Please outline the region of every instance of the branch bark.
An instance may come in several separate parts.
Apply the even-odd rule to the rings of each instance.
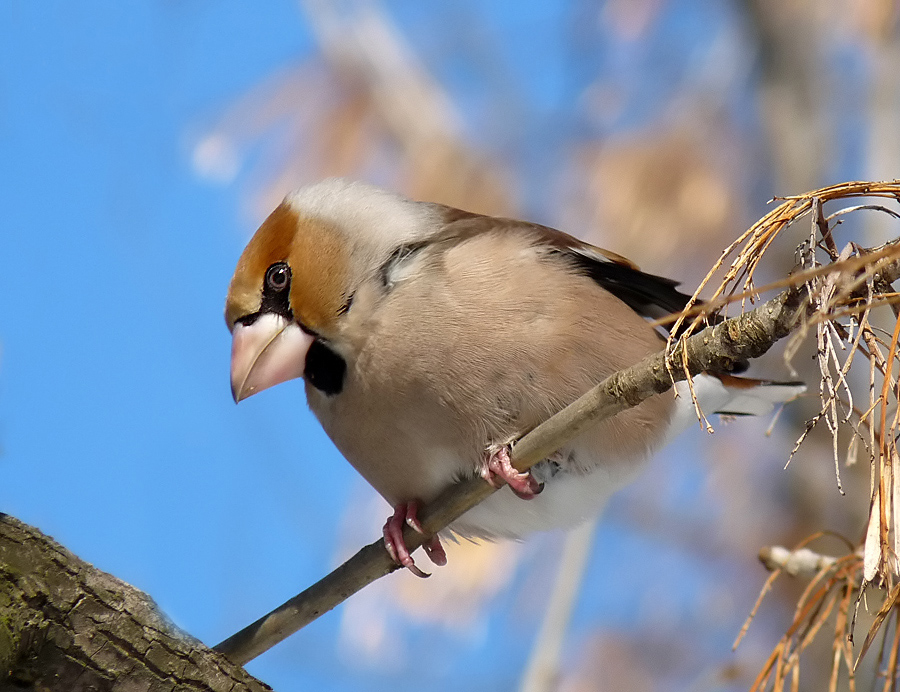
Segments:
[[[77,692],[157,692],[179,690],[227,692],[259,692],[272,689],[246,673],[241,667],[176,628],[162,616],[151,599],[138,590],[83,561],[40,532],[0,512],[0,692],[29,690]]]

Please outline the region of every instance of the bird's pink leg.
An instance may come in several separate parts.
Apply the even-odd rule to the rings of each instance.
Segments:
[[[423,578],[430,576],[416,566],[403,538],[403,527],[405,523],[422,535],[426,533],[417,516],[421,504],[417,499],[395,506],[393,515],[388,519],[383,528],[384,543],[388,553],[395,562],[408,569],[416,575]],[[429,558],[435,565],[442,566],[447,563],[446,554],[437,535],[430,538],[423,546]]]
[[[499,446],[492,446],[487,451],[485,460],[481,470],[482,477],[495,488],[499,488],[502,484],[497,480],[505,482],[516,495],[523,499],[531,499],[542,491],[543,485],[536,480],[530,472],[521,472],[512,465],[509,454],[510,448],[508,444]]]

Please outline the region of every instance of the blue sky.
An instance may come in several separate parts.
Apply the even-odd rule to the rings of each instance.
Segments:
[[[39,527],[85,559],[154,595],[164,611],[193,634],[213,644],[275,603],[278,596],[246,595],[241,575],[285,552],[296,552],[290,568],[277,569],[272,594],[289,594],[329,564],[328,542],[307,540],[290,501],[272,490],[284,482],[301,490],[314,477],[316,492],[300,496],[305,507],[323,513],[336,512],[350,473],[339,463],[327,474],[309,476],[302,462],[334,453],[308,417],[295,415],[303,388],[289,385],[269,399],[236,408],[228,395],[229,339],[222,315],[224,292],[249,229],[240,217],[237,192],[200,182],[190,168],[190,136],[237,95],[277,67],[303,56],[312,47],[292,2],[270,3],[265,14],[253,12],[246,3],[137,3],[58,3],[53,10],[30,2],[0,5],[0,186],[3,202],[0,242],[0,291],[10,319],[0,331],[0,504],[3,510]],[[271,435],[270,426],[293,435]]]
[[[229,338],[222,315],[224,295],[236,260],[255,222],[242,215],[242,177],[224,187],[201,180],[191,168],[191,149],[197,138],[237,98],[277,70],[305,59],[316,49],[295,2],[181,2],[0,3],[0,285],[4,319],[0,324],[0,509],[38,527],[84,559],[148,592],[176,623],[211,646],[314,581],[333,565],[333,546],[339,539],[338,517],[366,491],[305,409],[301,384],[292,382],[235,406],[229,394]],[[520,612],[521,589],[497,595],[481,638],[456,637],[406,623],[414,657],[429,665],[390,672],[345,667],[337,651],[338,615],[330,614],[249,666],[251,672],[281,690],[397,689],[414,682],[430,689],[496,689],[515,685],[539,616]],[[628,628],[644,577],[625,569],[630,564],[682,574],[671,608],[688,617],[685,604],[730,569],[714,559],[702,569],[678,564],[679,556],[648,545],[613,522],[600,527],[592,572],[607,579],[586,593],[572,628],[584,634],[601,621]],[[529,52],[514,42],[505,47],[534,115],[522,129],[568,117],[557,109],[581,83],[555,53],[565,29],[559,17],[533,2],[528,11],[512,12],[509,5],[485,15],[487,21],[534,35],[558,22]],[[696,15],[687,10],[677,33],[690,43],[703,32]],[[691,462],[678,482],[688,495],[702,482]],[[399,26],[427,25],[428,17],[412,9],[400,15]],[[465,71],[450,64],[444,77],[450,85],[465,82]],[[651,101],[638,99],[630,118],[639,119]],[[692,436],[678,447],[690,459],[697,441]],[[378,536],[380,522],[360,530],[370,541]],[[733,632],[712,632],[718,648]],[[474,113],[480,108],[477,90],[467,96]],[[553,552],[557,538],[536,544]],[[601,556],[616,555],[612,567]]]

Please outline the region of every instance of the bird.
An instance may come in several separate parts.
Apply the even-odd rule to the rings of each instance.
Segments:
[[[480,476],[499,489],[423,544],[427,555],[436,566],[447,563],[439,535],[476,539],[520,539],[536,531],[570,527],[599,513],[612,494],[636,476],[654,452],[697,420],[692,398],[682,382],[671,392],[656,395],[587,429],[549,458],[522,474],[509,463],[510,444],[609,375],[663,349],[666,336],[650,321],[683,310],[690,300],[674,280],[644,272],[624,257],[543,225],[469,212],[436,203],[416,201],[364,182],[333,177],[295,190],[265,219],[239,258],[226,298],[225,319],[232,336],[231,385],[235,402],[296,377],[304,381],[307,404],[342,455],[394,509],[383,528],[385,547],[396,563],[423,577],[401,535],[405,523],[424,534],[418,515],[421,506],[460,479]],[[805,391],[802,383],[765,381],[712,372],[694,376],[693,385],[701,409],[736,415],[762,415]]]

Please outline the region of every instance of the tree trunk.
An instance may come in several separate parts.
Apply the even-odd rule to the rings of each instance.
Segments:
[[[50,538],[7,515],[0,513],[0,692],[31,690],[146,692],[178,690],[244,691],[272,689],[247,674],[241,667],[182,632],[166,620],[149,597],[129,585],[77,558]]]

